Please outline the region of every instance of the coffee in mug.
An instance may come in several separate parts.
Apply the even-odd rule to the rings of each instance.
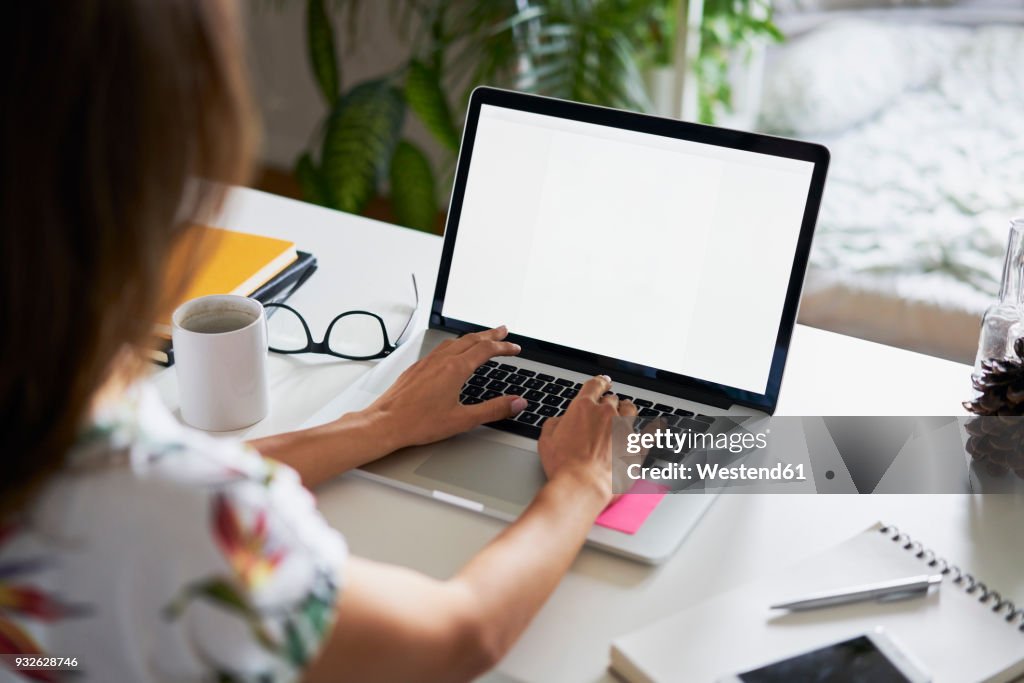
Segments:
[[[182,327],[189,332],[208,334],[219,334],[239,330],[253,323],[256,319],[250,312],[231,310],[215,311],[200,312],[182,321]]]

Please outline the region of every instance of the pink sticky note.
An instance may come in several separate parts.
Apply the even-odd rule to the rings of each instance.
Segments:
[[[624,495],[607,507],[598,517],[595,524],[631,535],[636,533],[666,494],[667,489],[663,486],[645,481],[639,481],[631,487],[630,492]]]

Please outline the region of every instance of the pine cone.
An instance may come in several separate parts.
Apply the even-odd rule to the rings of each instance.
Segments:
[[[1005,475],[1011,469],[1024,480],[1024,397],[1024,338],[1015,340],[1013,348],[1017,358],[983,360],[981,372],[972,376],[973,387],[981,394],[973,400],[963,404],[968,411],[979,416],[968,421],[965,426],[969,436],[966,446],[967,452],[993,476]]]

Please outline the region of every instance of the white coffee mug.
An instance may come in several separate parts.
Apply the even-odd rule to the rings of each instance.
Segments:
[[[262,303],[246,297],[231,295],[212,295],[194,299],[181,305],[172,315],[172,344],[178,381],[181,416],[190,426],[209,431],[229,431],[249,426],[263,419],[269,411],[269,394],[266,372],[268,345],[266,317]]]

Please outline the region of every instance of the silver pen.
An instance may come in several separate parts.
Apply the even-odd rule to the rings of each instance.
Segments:
[[[882,602],[894,601],[926,595],[932,585],[940,584],[943,578],[942,573],[933,575],[921,575],[871,584],[866,584],[843,589],[822,592],[771,605],[771,609],[781,609],[793,611],[799,611],[872,600]]]

